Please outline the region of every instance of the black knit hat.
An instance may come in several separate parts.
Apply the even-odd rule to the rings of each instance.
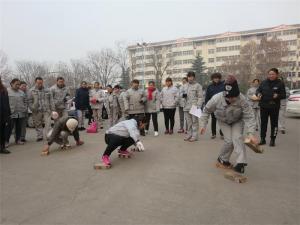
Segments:
[[[236,78],[232,75],[229,75],[226,79],[224,85],[224,89],[225,97],[235,97],[239,96],[240,93],[238,85]]]

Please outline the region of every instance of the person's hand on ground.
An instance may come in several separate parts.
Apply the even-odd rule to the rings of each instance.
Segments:
[[[144,146],[141,141],[139,141],[136,143],[136,147],[137,147],[139,151],[144,151],[145,150]]]

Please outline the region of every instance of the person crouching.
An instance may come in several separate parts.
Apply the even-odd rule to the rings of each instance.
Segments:
[[[204,108],[200,121],[201,124],[200,133],[204,134],[210,114],[214,113],[221,129],[224,135],[224,144],[221,150],[221,152],[217,160],[219,165],[226,168],[232,168],[231,164],[229,160],[233,151],[234,150],[237,155],[236,163],[233,168],[237,173],[244,173],[245,167],[247,165],[246,158],[246,149],[243,135],[244,127],[247,128],[247,133],[251,141],[258,143],[257,139],[254,135],[256,127],[256,123],[254,113],[245,96],[240,93],[237,81],[235,77],[231,75],[229,75],[224,84],[224,91],[213,96],[207,103]]]
[[[146,117],[142,116],[143,117],[135,117],[131,119],[123,121],[120,122],[108,129],[105,134],[105,142],[107,145],[106,149],[103,154],[102,156],[102,160],[103,164],[107,165],[111,165],[110,158],[109,158],[111,154],[114,150],[120,146],[119,153],[125,155],[130,154],[130,152],[126,149],[131,146],[135,144],[139,151],[143,151],[145,150],[143,145],[141,141],[139,140],[140,136],[140,130],[143,130],[145,126],[146,122]]]
[[[74,138],[77,146],[84,144],[84,142],[80,140],[79,136],[78,127],[78,122],[75,118],[71,117],[62,117],[57,120],[54,125],[53,129],[50,130],[47,136],[47,140],[48,142],[46,146],[44,148],[42,152],[43,155],[49,154],[49,149],[53,142],[58,143],[61,147],[62,148],[66,148],[70,147],[69,143],[68,138],[72,134]]]

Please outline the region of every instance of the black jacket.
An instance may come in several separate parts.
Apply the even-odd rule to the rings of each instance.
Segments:
[[[220,81],[222,82],[216,83],[212,82],[207,88],[205,96],[205,104],[216,94],[221,92],[224,91],[224,81]]]
[[[10,119],[11,112],[10,110],[8,94],[6,91],[0,91],[0,124],[7,123]]]
[[[80,88],[76,90],[75,99],[75,106],[77,110],[86,110],[90,107],[89,102],[89,90],[86,88]]]
[[[259,106],[262,108],[280,108],[280,100],[286,98],[286,92],[284,83],[280,80],[279,79],[272,81],[268,79],[266,79],[261,83],[256,92],[257,95],[261,95],[261,99],[259,102]],[[275,94],[279,94],[277,98],[273,98],[274,93]]]
[[[61,131],[65,131],[70,133],[70,132],[66,125],[67,121],[72,118],[75,119],[74,117],[69,117],[65,116],[67,117],[62,117],[55,122],[54,125],[51,135],[48,140],[48,145],[51,145],[55,140],[57,138],[60,136]],[[74,136],[75,141],[79,141],[79,136],[78,127],[76,127],[76,129],[72,132],[73,138]]]

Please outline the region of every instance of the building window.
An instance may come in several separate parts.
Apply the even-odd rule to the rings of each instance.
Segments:
[[[297,31],[295,30],[285,30],[284,32],[283,30],[283,35],[292,35],[297,34]]]
[[[193,50],[188,50],[190,51],[183,51],[182,54],[185,55],[193,55]]]
[[[198,41],[196,42],[195,43],[196,46],[201,46],[202,44],[202,42],[200,41]]]
[[[173,52],[173,56],[182,56],[182,52]]]
[[[187,42],[183,43],[183,46],[192,46],[193,44],[193,42]]]
[[[289,51],[288,55],[289,53],[289,56],[296,56],[296,51]]]
[[[216,60],[213,58],[209,58],[208,61],[210,63],[212,63]]]
[[[216,51],[219,52],[223,52],[227,51],[228,47],[218,47]]]
[[[215,49],[208,49],[208,54],[214,54],[215,53]]]
[[[207,43],[209,45],[214,45],[216,41],[217,40],[208,40]]]
[[[174,65],[178,65],[182,64],[182,60],[175,60],[174,63]]]

